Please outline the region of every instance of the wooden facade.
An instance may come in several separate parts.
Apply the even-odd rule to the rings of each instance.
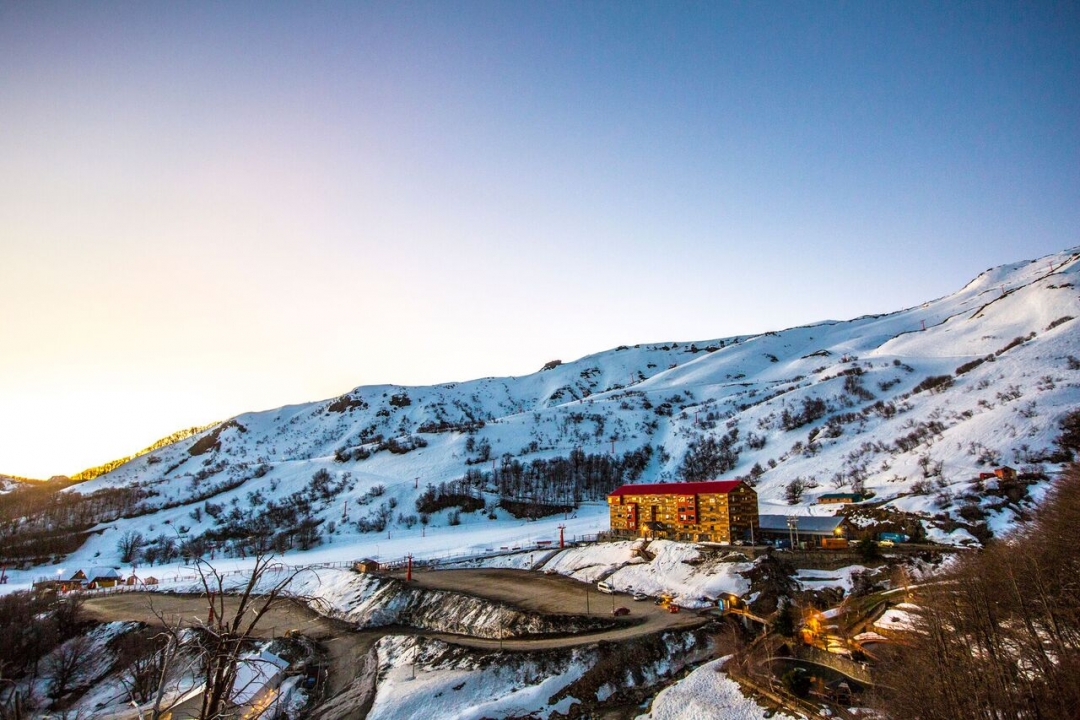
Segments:
[[[689,541],[727,543],[750,540],[758,524],[758,509],[756,492],[742,481],[709,481],[685,483],[624,485],[608,495],[611,531],[616,534]]]
[[[818,504],[829,504],[852,503],[857,503],[862,501],[864,497],[861,493],[851,492],[839,492],[835,493],[827,493],[820,496],[817,501]]]

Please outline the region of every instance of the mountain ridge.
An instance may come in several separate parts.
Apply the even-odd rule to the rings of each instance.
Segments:
[[[1060,420],[1080,404],[1080,346],[1074,318],[1080,315],[1080,247],[1042,258],[985,270],[956,292],[903,310],[727,338],[617,346],[523,376],[491,377],[419,387],[391,384],[358,386],[334,398],[242,414],[135,458],[64,492],[128,489],[143,494],[122,518],[103,519],[86,547],[110,555],[119,535],[153,523],[186,528],[182,535],[229,548],[269,509],[298,508],[281,516],[285,526],[307,528],[303,546],[343,542],[364,543],[378,531],[479,524],[484,517],[511,522],[507,501],[554,505],[601,499],[611,482],[693,479],[688,473],[712,470],[717,477],[741,477],[757,485],[763,512],[809,511],[818,494],[854,486],[873,494],[891,512],[922,517],[932,538],[955,543],[1002,532],[1043,491]],[[971,479],[994,463],[1039,467],[1017,502],[1001,504],[994,491],[979,497]],[[474,496],[482,513],[454,504],[454,494]],[[294,534],[279,543],[286,550],[297,547]],[[435,501],[423,505],[430,484]],[[262,529],[274,538],[284,530]]]

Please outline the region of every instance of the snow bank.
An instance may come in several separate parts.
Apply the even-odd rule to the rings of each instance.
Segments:
[[[684,679],[660,692],[656,697],[649,712],[639,716],[636,720],[713,720],[720,718],[727,720],[761,720],[765,711],[757,703],[743,694],[739,685],[724,674],[721,669],[727,657],[700,666]],[[792,716],[781,713],[771,716],[779,720],[797,720]]]
[[[421,718],[425,720],[435,716],[449,720],[463,720],[498,717],[549,717],[556,712],[566,714],[575,700],[568,697],[555,704],[548,704],[548,699],[579,678],[587,668],[572,655],[570,660],[550,666],[523,656],[479,667],[478,661],[469,654],[459,651],[449,657],[431,657],[447,646],[441,643],[428,641],[421,645],[415,638],[385,637],[377,645],[380,680],[373,705],[368,715],[369,720]]]
[[[650,542],[647,549],[654,557],[650,562],[632,553],[634,541],[611,542],[570,549],[557,555],[542,567],[544,572],[555,572],[586,582],[593,582],[602,578],[619,592],[642,592],[652,597],[667,593],[673,595],[678,604],[692,608],[706,607],[713,604],[724,593],[745,594],[749,589],[749,582],[738,573],[751,567],[750,563],[720,561],[717,553],[704,551],[692,544],[661,540]]]

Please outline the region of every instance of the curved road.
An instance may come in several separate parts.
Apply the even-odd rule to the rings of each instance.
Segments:
[[[630,615],[614,619],[619,625],[610,629],[559,637],[524,638],[497,640],[442,633],[420,633],[452,643],[474,648],[524,651],[571,647],[606,641],[618,641],[674,629],[685,629],[702,625],[709,621],[694,612],[684,611],[673,614],[649,601],[636,602],[625,593],[607,594],[598,592],[595,585],[584,583],[559,575],[549,575],[523,570],[501,569],[464,569],[460,570],[414,570],[412,584],[421,588],[457,592],[512,605],[528,611],[557,615],[586,615],[610,617],[613,608],[624,607],[630,610]],[[391,576],[404,581],[405,572],[393,572]]]
[[[253,633],[258,638],[274,638],[292,629],[323,643],[328,652],[330,669],[326,698],[333,698],[345,692],[357,698],[338,712],[324,713],[324,717],[352,717],[357,707],[369,705],[375,688],[369,653],[381,637],[392,634],[422,635],[465,647],[484,650],[535,651],[593,644],[604,641],[619,641],[670,630],[695,628],[709,621],[693,612],[671,613],[649,601],[635,602],[626,594],[602,594],[592,585],[561,576],[509,569],[470,569],[466,570],[429,570],[414,572],[412,584],[416,587],[458,592],[544,614],[610,616],[614,607],[628,607],[631,615],[614,619],[617,625],[610,629],[565,636],[497,640],[406,628],[380,628],[358,631],[347,623],[317,614],[306,606],[288,599],[276,599]],[[190,626],[205,620],[208,612],[207,599],[197,595],[181,595],[153,592],[133,592],[89,597],[84,605],[89,614],[103,621],[132,620],[148,623]],[[390,575],[403,580],[404,572]],[[235,598],[226,602],[235,609]]]

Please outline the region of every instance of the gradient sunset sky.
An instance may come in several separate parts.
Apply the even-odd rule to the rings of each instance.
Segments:
[[[1080,11],[1078,3],[776,2],[92,3],[0,1],[0,472],[34,477],[73,472],[134,451],[178,429],[250,411],[330,397],[362,384],[421,384],[535,372],[549,359],[571,359],[626,343],[707,339],[900,309],[955,291],[988,266],[1032,258],[1080,244]]]

